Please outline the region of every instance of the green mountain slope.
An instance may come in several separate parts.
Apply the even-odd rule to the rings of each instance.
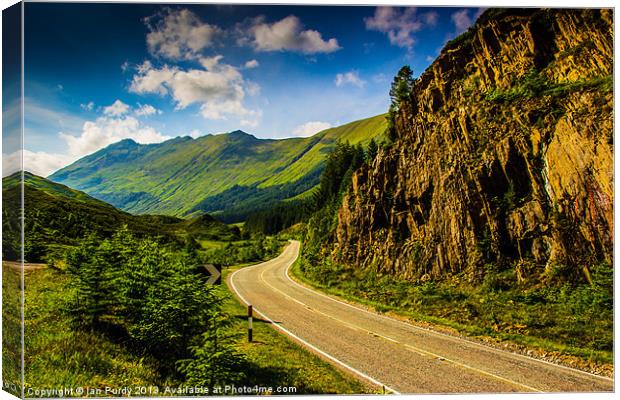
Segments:
[[[39,261],[44,254],[48,254],[56,248],[74,245],[77,240],[92,232],[100,237],[109,237],[123,225],[127,225],[128,229],[138,236],[159,236],[165,242],[183,243],[188,237],[197,238],[232,238],[236,235],[229,227],[215,220],[206,214],[196,218],[186,220],[170,216],[148,215],[135,216],[119,210],[109,204],[94,198],[84,193],[35,175],[24,172],[25,225],[25,257],[27,261],[34,262]],[[20,237],[19,219],[21,194],[21,181],[20,172],[2,179],[3,211],[3,259],[18,260]]]
[[[139,214],[146,213],[156,213],[179,216],[218,212],[233,208],[251,210],[260,206],[296,196],[314,187],[318,183],[325,156],[338,140],[354,143],[364,143],[384,132],[386,123],[384,114],[323,131],[309,138],[295,138],[278,140],[260,139],[240,131],[217,135],[209,135],[198,138],[182,137],[157,144],[142,145],[130,140],[121,141],[83,158],[51,175],[49,179],[83,191],[128,212]]]

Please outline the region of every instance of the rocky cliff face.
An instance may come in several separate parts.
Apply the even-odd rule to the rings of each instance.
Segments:
[[[560,270],[579,279],[589,279],[589,267],[602,260],[611,261],[613,246],[613,96],[611,76],[613,69],[613,10],[488,10],[471,30],[447,45],[433,64],[417,79],[408,101],[400,107],[396,120],[398,138],[392,147],[381,151],[372,165],[357,172],[340,210],[332,256],[340,262],[367,267],[413,280],[459,273],[478,275],[487,262],[514,267],[520,281]]]

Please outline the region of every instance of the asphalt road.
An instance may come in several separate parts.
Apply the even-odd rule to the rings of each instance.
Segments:
[[[228,284],[244,304],[253,304],[255,316],[272,322],[274,327],[335,364],[378,386],[397,393],[564,392],[569,391],[592,392],[613,391],[613,380],[494,348],[468,340],[430,330],[374,313],[340,301],[301,285],[288,277],[288,270],[298,255],[300,242],[291,242],[280,256],[264,263],[240,269],[228,276]]]

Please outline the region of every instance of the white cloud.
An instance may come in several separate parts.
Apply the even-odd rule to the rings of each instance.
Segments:
[[[162,114],[162,111],[156,108],[151,105],[147,104],[141,105],[143,104],[138,103],[138,108],[135,109],[134,114],[138,116],[148,116],[158,114]]]
[[[137,70],[138,73],[133,77],[129,90],[138,93],[155,93],[163,96],[164,95],[168,94],[168,88],[162,84],[172,79],[177,69],[171,68],[166,65],[159,69],[154,68],[150,61],[146,60],[143,64],[138,65]]]
[[[2,153],[2,176],[5,177],[10,175],[20,170],[22,162],[21,155],[21,149],[10,154]]]
[[[103,108],[103,113],[110,116],[116,116],[114,117],[120,116],[126,114],[129,110],[130,107],[128,105],[117,99],[112,105]]]
[[[195,129],[190,132],[189,136],[195,139],[203,135],[199,130]]]
[[[240,28],[243,37],[239,40],[239,44],[250,44],[255,50],[268,52],[275,51],[291,51],[305,54],[326,53],[334,52],[341,49],[336,38],[332,38],[324,40],[321,33],[313,29],[303,30],[304,27],[298,17],[291,15],[271,24],[266,22],[263,16],[252,19],[248,27]]]
[[[147,35],[146,39],[149,51],[154,55],[176,60],[197,58],[202,50],[213,45],[213,41],[222,31],[219,27],[202,22],[198,16],[187,9],[177,10],[166,8],[164,12],[151,17],[145,18],[145,22],[150,31]]]
[[[116,117],[102,116],[93,121],[88,121],[84,123],[82,130],[79,136],[74,136],[63,132],[59,133],[60,138],[65,141],[68,147],[68,154],[72,159],[77,159],[118,141],[130,138],[140,143],[157,143],[170,139],[171,137],[163,135],[151,127],[145,126],[133,116]]]
[[[248,110],[248,111],[242,118],[239,122],[240,122],[241,126],[252,128],[256,128],[258,125],[262,117],[262,110]]]
[[[401,47],[411,49],[415,42],[413,34],[421,30],[426,27],[435,25],[438,19],[438,14],[434,12],[423,13],[418,15],[416,7],[408,7],[403,10],[393,7],[380,6],[376,8],[374,16],[364,19],[365,23],[367,29],[381,32],[387,34],[391,44]]]
[[[254,59],[247,61],[244,65],[244,67],[247,69],[251,69],[256,68],[259,66],[259,62],[255,59]]]
[[[331,123],[319,121],[309,121],[297,127],[293,131],[293,135],[299,137],[308,137],[313,135],[324,130],[332,127]]]
[[[92,111],[94,108],[94,102],[92,101],[89,102],[84,104],[80,104],[80,108],[81,108],[86,111]]]
[[[340,87],[346,84],[351,84],[358,87],[363,87],[367,81],[362,80],[359,76],[358,71],[350,71],[345,73],[339,73],[336,75],[335,82],[336,86]]]
[[[246,85],[247,93],[252,96],[258,95],[259,94],[261,89],[260,85],[252,81],[246,81]]]
[[[61,154],[54,154],[42,152],[34,152],[24,149],[23,154],[24,170],[40,176],[46,177],[47,176],[71,162],[71,158]],[[22,151],[17,151],[10,154],[2,154],[2,176],[4,177],[12,174],[20,170]]]
[[[140,94],[153,93],[164,95],[170,95],[176,104],[176,109],[183,109],[195,103],[200,105],[200,111],[202,116],[207,119],[221,120],[231,116],[241,118],[241,123],[247,126],[256,126],[262,115],[261,110],[249,110],[243,104],[246,94],[257,94],[259,89],[257,84],[245,80],[238,69],[230,65],[221,63],[222,56],[200,58],[200,62],[204,69],[192,69],[184,70],[176,66],[170,67],[166,65],[158,69],[147,62],[138,67],[138,73],[134,76],[130,86],[130,91]]]
[[[451,15],[451,19],[454,24],[456,29],[456,33],[459,34],[463,32],[469,28],[473,24],[473,20],[469,15],[469,9],[462,9],[452,14]]]
[[[435,57],[428,55],[425,57],[425,60],[428,62],[433,62],[435,59]]]
[[[24,164],[24,169],[40,176],[48,176],[55,171],[91,153],[120,140],[130,138],[140,143],[158,143],[172,138],[162,134],[153,128],[143,124],[133,116],[125,114],[129,111],[129,106],[117,100],[112,106],[106,107],[102,110],[103,115],[93,121],[71,120],[72,124],[60,124],[63,128],[58,134],[58,139],[66,144],[64,153],[23,150]],[[20,164],[21,151],[15,151],[10,153],[3,153],[2,174],[6,176],[19,170]],[[29,111],[36,110],[31,116],[36,117],[36,121],[46,116],[48,121],[53,120],[60,115],[53,111],[39,106],[35,103],[29,102]],[[66,132],[80,132],[77,134],[70,134]],[[86,108],[91,103],[86,103]]]

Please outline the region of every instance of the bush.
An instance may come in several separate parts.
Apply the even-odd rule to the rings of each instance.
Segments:
[[[496,88],[488,92],[485,97],[486,100],[491,102],[506,103],[522,99],[529,99],[540,96],[564,97],[569,94],[577,91],[591,89],[597,89],[606,92],[613,90],[613,81],[611,76],[595,78],[588,80],[580,80],[572,82],[555,83],[548,81],[546,77],[535,69],[532,69],[519,79],[511,88],[505,89]]]
[[[177,368],[185,377],[185,382],[187,386],[214,388],[215,387],[236,384],[243,381],[246,377],[245,371],[249,369],[249,364],[242,354],[234,348],[235,336],[228,333],[232,321],[219,313],[213,321],[213,328],[201,335],[198,343],[190,348],[191,357],[178,361]]]
[[[93,235],[86,237],[67,257],[68,270],[71,280],[72,294],[66,310],[71,316],[76,328],[94,330],[115,336],[134,352],[140,355],[149,354],[158,359],[164,371],[174,374],[177,360],[194,358],[193,362],[184,365],[182,373],[189,374],[194,368],[199,369],[202,356],[196,346],[205,347],[216,345],[219,351],[232,351],[226,341],[216,344],[206,343],[219,337],[222,327],[218,326],[225,318],[221,312],[222,297],[213,286],[208,286],[204,275],[196,273],[199,263],[194,253],[175,252],[150,239],[137,239],[124,227],[107,240],[101,242]]]

